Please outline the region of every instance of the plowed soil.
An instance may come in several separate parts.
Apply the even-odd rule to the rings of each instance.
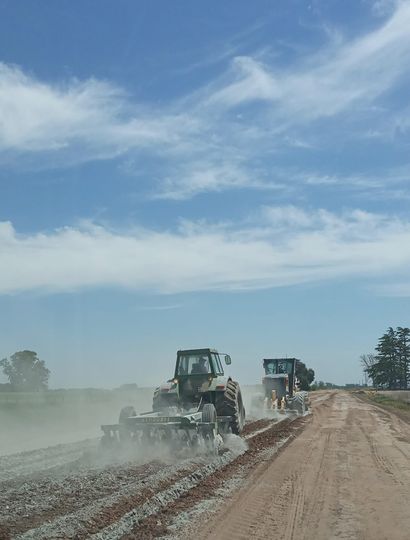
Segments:
[[[237,468],[258,458],[265,450],[274,448],[284,438],[290,438],[299,423],[297,418],[280,417],[276,419],[265,419],[247,423],[242,438],[231,435],[226,441],[226,445],[218,456],[210,457],[205,455],[189,456],[174,455],[163,450],[162,446],[156,450],[133,449],[123,453],[116,451],[108,455],[100,450],[96,439],[0,457],[0,539],[16,538],[35,539],[74,538],[78,540],[92,537],[106,539],[129,537],[152,538],[169,529],[179,501],[184,501],[186,510],[206,496],[208,487],[223,483],[223,477],[235,476]],[[161,515],[169,517],[166,524],[159,526]]]

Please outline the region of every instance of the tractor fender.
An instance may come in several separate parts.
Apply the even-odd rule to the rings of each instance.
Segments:
[[[227,377],[219,376],[215,378],[213,378],[208,390],[209,391],[225,392],[227,384],[231,379],[232,381],[231,377]]]
[[[160,385],[155,391],[155,393],[164,393],[168,394],[177,392],[177,386],[173,381],[171,382],[166,382]]]

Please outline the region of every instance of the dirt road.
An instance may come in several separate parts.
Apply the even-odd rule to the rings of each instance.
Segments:
[[[260,465],[238,492],[223,505],[220,511],[192,534],[190,538],[223,540],[230,539],[268,539],[272,538],[316,540],[343,539],[384,540],[408,540],[410,536],[410,425],[394,415],[344,392],[338,392],[322,403],[317,397],[313,416],[302,433],[274,460]]]

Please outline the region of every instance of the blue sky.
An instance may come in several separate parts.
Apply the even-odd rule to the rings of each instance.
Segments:
[[[358,355],[371,351],[387,326],[409,326],[410,265],[409,164],[410,2],[393,0],[238,2],[138,1],[33,1],[0,1],[0,357],[24,348],[35,349],[52,370],[51,386],[114,386],[131,380],[149,386],[171,374],[176,348],[214,346],[233,355],[232,370],[243,384],[259,381],[263,356],[297,355],[316,370],[317,378],[342,383],[361,380]]]

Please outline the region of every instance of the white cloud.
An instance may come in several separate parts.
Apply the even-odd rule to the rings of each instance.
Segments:
[[[388,109],[375,111],[376,101],[409,74],[410,56],[410,2],[400,2],[388,20],[382,19],[379,28],[349,42],[331,39],[327,46],[310,57],[284,67],[274,67],[274,56],[260,55],[264,62],[249,56],[237,57],[222,77],[204,84],[196,91],[159,106],[139,102],[120,88],[109,82],[90,79],[84,81],[72,80],[57,84],[42,81],[14,66],[0,64],[0,159],[18,156],[12,163],[24,163],[24,156],[37,156],[41,167],[109,158],[127,154],[128,161],[140,172],[142,164],[148,163],[146,173],[158,189],[153,198],[187,199],[201,193],[240,189],[278,189],[288,182],[278,181],[271,175],[283,156],[296,152],[320,151],[321,145],[335,144],[333,135],[353,139],[357,136],[357,130],[368,139],[376,134],[382,136],[387,126],[374,125],[373,117],[393,118]],[[311,175],[306,184],[338,184],[338,175],[332,172],[327,175]],[[369,121],[343,131],[344,122],[357,121],[357,104],[367,111]],[[403,131],[407,129],[405,117],[396,109],[394,125]],[[350,186],[357,185],[361,178],[351,178]],[[319,130],[312,120],[322,120]],[[255,170],[254,163],[259,163],[260,170]],[[378,2],[380,10],[386,2]],[[390,137],[393,128],[389,123]]]
[[[370,103],[392,87],[402,75],[409,75],[408,65],[410,60],[410,2],[404,2],[399,4],[392,17],[378,29],[355,40],[335,48],[331,47],[327,54],[323,51],[300,66],[278,71],[249,57],[237,57],[231,75],[235,81],[226,81],[214,90],[207,102],[211,105],[222,105],[226,107],[233,107],[253,101],[263,101],[274,106],[277,116],[295,123],[303,123],[312,119],[335,115],[349,108],[357,102]]]
[[[142,107],[130,101],[124,91],[110,83],[91,79],[81,82],[73,80],[64,85],[55,85],[47,84],[27,75],[19,68],[0,63],[0,150],[5,151],[35,152],[46,151],[63,151],[74,147],[88,154],[87,159],[95,159],[99,154],[104,157],[122,153],[131,148],[144,148],[159,144],[178,144],[180,132],[190,131],[194,126],[190,119],[182,114],[169,115]]]
[[[402,0],[370,0],[372,5],[371,4],[371,9],[373,14],[378,17],[383,17],[391,14],[397,6],[397,4]]]
[[[277,207],[265,207],[262,212],[263,217],[271,224],[277,226],[282,226],[294,228],[294,227],[301,228],[310,227],[313,223],[313,216],[307,211],[292,205],[287,206]]]
[[[407,270],[410,262],[410,222],[356,210],[337,215],[324,210],[307,212],[294,207],[263,209],[260,224],[235,228],[228,225],[213,227],[201,223],[189,228],[186,224],[179,230],[159,232],[143,229],[120,233],[92,224],[61,229],[47,233],[18,235],[9,222],[0,225],[0,293],[12,293],[29,290],[54,291],[69,291],[92,287],[123,287],[133,290],[145,290],[163,293],[209,290],[233,290],[274,287],[354,276],[387,276]]]
[[[246,188],[270,190],[271,189],[280,189],[284,187],[282,184],[266,181],[261,179],[257,170],[249,170],[236,161],[234,160],[220,163],[201,161],[189,163],[177,170],[172,177],[167,177],[161,184],[160,190],[155,196],[155,198],[164,199],[182,200],[191,198],[199,193],[212,192],[220,192],[225,190]]]
[[[361,171],[349,174],[327,173],[325,171],[301,170],[294,168],[285,169],[281,168],[272,169],[272,174],[276,180],[276,185],[281,186],[283,190],[286,183],[289,190],[292,185],[298,187],[305,186],[308,188],[316,187],[322,190],[327,189],[337,189],[340,193],[343,189],[356,196],[362,196],[368,198],[376,199],[380,198],[387,199],[406,199],[410,197],[410,168],[408,163],[398,167],[384,168],[379,167],[374,172],[368,171],[365,172]]]

